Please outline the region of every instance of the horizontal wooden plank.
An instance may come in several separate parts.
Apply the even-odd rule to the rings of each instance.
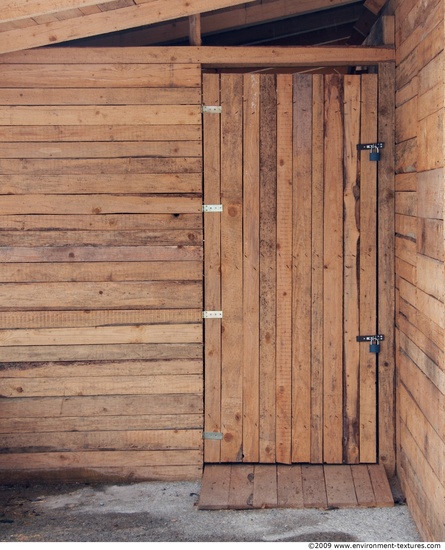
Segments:
[[[126,88],[168,88],[183,87],[199,88],[201,77],[199,64],[174,65],[169,62],[165,64],[152,64],[149,60],[139,63],[107,63],[85,64],[85,51],[83,51],[83,61],[76,63],[68,63],[52,64],[47,62],[52,56],[46,55],[46,60],[41,64],[10,64],[2,66],[2,88],[103,88],[107,87]]]
[[[163,230],[135,231],[61,231],[54,232],[42,231],[32,231],[22,232],[16,231],[0,232],[0,247],[34,247],[57,246],[96,246],[100,247],[131,246],[135,247],[148,245],[185,246],[193,245],[198,246],[203,242],[203,231],[195,230],[165,229]]]
[[[71,345],[96,344],[171,343],[202,343],[202,324],[163,324],[161,325],[147,325],[104,327],[28,329],[0,330],[0,347],[9,346],[22,346]]]
[[[107,467],[70,467],[48,468],[34,469],[30,466],[20,470],[0,469],[0,482],[4,484],[17,483],[28,483],[31,478],[34,482],[49,483],[61,482],[68,483],[78,482],[97,483],[123,482],[132,483],[146,481],[161,481],[165,482],[184,481],[200,481],[202,474],[202,458],[197,455],[195,464],[151,465],[140,467],[125,466]]]
[[[411,216],[417,216],[417,194],[414,192],[399,192],[395,194],[395,212],[399,214]]]
[[[0,106],[0,125],[24,125],[28,124],[35,125],[101,125],[106,124],[117,125],[121,124],[142,125],[152,124],[175,125],[200,124],[201,118],[201,107],[197,105],[150,105],[112,106],[108,105],[102,106],[56,106],[41,106]]]
[[[444,294],[444,286],[443,282],[444,274],[444,262],[421,254],[417,254],[417,286],[426,293],[431,295],[443,302],[445,297]]]
[[[30,174],[34,176],[41,175],[55,175],[60,177],[60,174],[68,175],[103,174],[168,174],[201,173],[202,159],[194,158],[154,158],[88,159],[75,159],[0,159],[0,170],[2,174]]]
[[[167,262],[128,262],[66,263],[0,263],[0,282],[71,282],[134,281],[189,280],[202,280],[202,262],[195,261]]]
[[[444,395],[445,392],[445,371],[441,370],[437,364],[412,340],[402,332],[400,334],[400,347],[412,360],[419,368]]]
[[[92,419],[97,418],[107,422],[109,418],[118,416],[124,419],[128,417],[150,415],[181,415],[185,414],[202,415],[203,400],[202,391],[194,394],[170,394],[100,396],[29,397],[25,399],[19,398],[2,399],[2,418],[12,420],[22,418],[32,421],[39,417],[43,421],[54,419],[65,419],[76,418],[81,411],[84,419]]]
[[[0,262],[24,263],[33,262],[112,262],[168,261],[170,260],[177,261],[198,260],[202,258],[202,246],[184,246],[151,246],[115,247],[73,247],[69,246],[53,247],[0,247]]]
[[[411,239],[416,239],[417,227],[417,218],[414,216],[408,216],[400,214],[396,214],[395,219],[395,229],[397,234],[401,236],[410,238]]]
[[[64,363],[4,363],[0,364],[0,378],[26,377],[33,378],[70,377],[81,378],[93,376],[111,377],[130,376],[186,374],[202,374],[203,368],[201,360],[176,359],[171,360],[129,361],[80,362]]]
[[[123,214],[79,215],[61,215],[57,214],[49,215],[0,215],[0,229],[24,231],[37,230],[83,230],[87,231],[114,230],[142,230],[163,228],[190,229],[202,229],[202,214],[183,214],[178,212],[171,214]]]
[[[174,309],[130,310],[110,310],[50,311],[24,311],[2,312],[0,319],[0,328],[43,328],[105,326],[139,324],[197,323],[202,321],[202,309]]]
[[[33,284],[19,283],[11,283],[0,285],[0,309],[19,309],[23,310],[38,309],[82,309],[143,308],[151,307],[159,309],[168,308],[199,308],[202,300],[202,284],[195,282],[162,282],[154,281],[152,282],[54,283],[37,283]]]
[[[0,446],[0,453],[24,453],[98,451],[126,451],[185,450],[200,449],[202,445],[202,431],[198,429],[192,430],[141,430],[135,431],[127,430],[119,431],[59,432],[39,433],[38,420],[33,433],[19,434],[2,434]]]
[[[202,344],[116,344],[114,345],[104,345],[62,346],[14,346],[1,348],[1,362],[27,362],[34,361],[38,362],[55,361],[90,361],[148,359],[198,359],[202,359]]]
[[[101,431],[148,430],[189,430],[194,429],[203,431],[202,414],[162,414],[127,416],[84,417],[38,418],[38,429],[40,436],[49,432],[69,432],[73,431],[82,432]],[[24,433],[28,434],[35,432],[37,427],[35,418],[16,418],[8,419],[0,418],[0,433]]]
[[[445,442],[431,425],[422,413],[417,404],[403,385],[400,386],[400,414],[401,420],[405,425],[422,451],[426,460],[431,467],[438,479],[445,485],[445,466],[444,462],[440,457],[444,455],[445,451]]]
[[[414,266],[416,265],[416,241],[412,238],[410,238],[405,236],[397,235],[395,241],[395,249],[396,257]]]
[[[21,397],[37,397],[119,395],[145,395],[175,393],[202,393],[202,375],[156,375],[154,376],[107,377],[67,378],[46,378],[44,385],[41,379],[25,378],[2,378],[1,396],[10,398]]]
[[[201,93],[199,87],[193,88],[148,88],[93,88],[89,87],[48,89],[35,87],[37,88],[18,88],[10,89],[6,88],[0,89],[0,105],[72,105],[181,105],[201,104]]]
[[[160,141],[176,140],[181,141],[187,140],[194,141],[201,141],[201,126],[189,124],[183,125],[160,125],[156,124],[144,125],[128,125],[123,121],[118,125],[94,125],[40,126],[32,125],[29,120],[25,126],[14,126],[6,125],[0,126],[0,142],[79,142]]]
[[[80,463],[83,468],[96,467],[96,468],[121,467],[123,463],[128,467],[163,465],[169,464],[178,465],[196,464],[201,462],[201,452],[197,450],[183,451],[174,450],[170,451],[125,451],[125,453],[117,451],[96,451],[56,453],[40,453],[0,455],[0,470],[11,470],[49,468],[63,468],[78,467]]]
[[[46,195],[57,194],[66,195],[84,194],[88,195],[103,194],[168,194],[172,193],[183,194],[201,193],[202,183],[200,173],[172,174],[87,174],[71,175],[62,173],[57,175],[34,175],[30,174],[14,175],[0,175],[0,194],[5,195],[41,194]]]
[[[443,194],[444,169],[443,168],[417,173],[417,201],[418,205],[417,207],[418,215],[423,218],[442,219],[444,215],[442,206]]]
[[[130,142],[99,143],[95,142],[77,143],[35,143],[27,142],[26,147],[26,158],[99,158],[148,157],[154,156],[163,158],[186,157],[201,157],[202,150],[201,143],[197,141],[134,141]],[[23,143],[2,143],[0,154],[2,158],[23,158]]]
[[[197,197],[170,197],[142,196],[84,195],[80,198],[75,196],[46,195],[42,197],[38,196],[8,196],[3,196],[0,206],[0,213],[4,215],[21,214],[90,214],[94,215],[116,213],[143,213],[147,214],[154,213],[199,213],[202,208],[202,200]]]
[[[224,47],[164,46],[166,47],[124,48],[107,48],[105,57],[103,48],[89,48],[89,63],[102,64],[106,58],[107,62],[119,61],[124,64],[123,77],[128,63],[170,64],[173,58],[176,63],[194,63],[212,66],[268,67],[317,66],[321,64],[328,66],[374,64],[381,62],[391,62],[395,60],[394,48],[388,47],[377,48],[367,47],[318,46],[309,48],[305,47],[238,47]],[[78,64],[85,63],[85,50],[81,48],[60,49],[51,49],[51,56],[44,49],[25,52],[20,52],[2,56],[2,61],[5,65],[19,63],[26,69],[26,64],[52,64],[64,67],[64,64]],[[8,86],[21,87],[28,80],[13,79]],[[69,67],[65,65],[66,71],[60,77],[61,81],[69,71]],[[74,81],[78,75],[76,71],[71,76]],[[102,87],[99,74],[97,85]],[[151,82],[151,87],[157,87],[155,82]],[[61,83],[60,87],[67,87],[66,83]],[[132,85],[126,82],[120,86]],[[57,75],[57,68],[52,72]],[[10,82],[11,76],[6,82]]]
[[[444,225],[442,220],[419,218],[417,220],[417,252],[429,257],[443,262],[444,258]]]

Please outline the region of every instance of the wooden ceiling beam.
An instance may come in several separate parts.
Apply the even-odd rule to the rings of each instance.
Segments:
[[[112,4],[116,0],[27,0],[25,3],[24,0],[12,0],[2,7],[0,14],[0,23],[14,21],[27,18],[31,18],[39,16],[53,14],[64,11],[88,7],[99,4]]]
[[[219,33],[204,37],[204,44],[216,46],[219,45],[229,46],[242,45],[256,45],[270,43],[271,41],[284,39],[311,32],[314,32],[334,27],[337,28],[346,24],[350,24],[355,23],[360,16],[362,11],[362,5],[359,3],[355,3],[320,12],[302,15],[288,18],[273,22],[249,27],[245,29],[241,29]]]
[[[212,67],[222,68],[227,67],[298,67],[370,65],[395,61],[395,52],[393,48],[383,47],[342,46],[270,47],[265,46],[247,47],[219,47],[168,46],[162,47],[116,48],[89,48],[87,56],[84,48],[53,48],[50,52],[46,49],[31,50],[12,53],[8,55],[0,56],[0,63],[48,63],[52,64],[89,63],[102,63],[106,60],[111,63],[114,58],[121,63],[183,63],[200,64],[207,68]]]
[[[190,16],[210,9],[215,10],[231,6],[248,3],[255,0],[214,0],[210,3],[206,0],[148,0],[134,0],[142,3],[129,7],[87,15],[80,18],[51,22],[44,25],[37,25],[24,32],[20,30],[13,30],[0,33],[0,53],[16,51],[88,37],[151,24]]]
[[[263,0],[263,2],[245,6],[239,6],[215,12],[203,13],[201,17],[201,30],[202,36],[236,29],[240,29],[255,25],[290,17],[330,9],[334,7],[357,3],[361,4],[360,0],[302,0],[290,2],[289,0]],[[138,29],[122,33],[119,39],[119,46],[147,46],[188,40],[189,32],[188,20],[180,20],[173,23],[160,24],[144,29]]]

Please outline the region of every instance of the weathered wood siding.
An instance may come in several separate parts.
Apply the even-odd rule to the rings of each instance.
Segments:
[[[425,539],[445,541],[445,377],[444,354],[444,245],[443,222],[444,194],[444,92],[445,88],[444,15],[444,2],[440,0],[398,0],[395,4],[397,57],[396,80],[397,87],[396,132],[396,319],[398,339],[397,353],[398,373],[398,472],[412,513]]]
[[[145,63],[142,50],[123,53],[84,50],[83,58],[69,55],[69,49],[47,52],[26,52],[2,59],[0,94],[0,481],[35,479],[182,479],[199,477],[202,461],[202,266],[200,66],[196,65],[158,65]]]

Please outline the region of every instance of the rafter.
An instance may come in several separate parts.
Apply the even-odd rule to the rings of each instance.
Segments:
[[[3,53],[63,42],[110,32],[171,20],[196,14],[210,9],[215,10],[236,5],[249,3],[255,0],[212,0],[211,4],[206,0],[154,0],[135,0],[142,3],[130,7],[97,13],[63,21],[50,22],[45,25],[38,25],[33,27],[26,33],[20,30],[6,31],[0,34],[0,53]]]
[[[240,29],[255,25],[304,14],[327,10],[334,7],[357,3],[361,4],[361,0],[300,0],[296,1],[282,0],[263,0],[263,2],[244,6],[238,6],[215,12],[203,13],[201,17],[201,32],[203,36],[231,30]],[[189,34],[189,25],[187,20],[180,20],[173,23],[158,24],[144,29],[137,29],[124,32],[119,35],[119,46],[128,46],[157,45],[188,40]],[[108,45],[111,41],[106,37],[94,39],[94,45]]]
[[[29,0],[25,2],[22,0],[12,0],[2,7],[0,14],[0,23],[14,21],[26,18],[31,18],[39,16],[52,14],[72,9],[76,9],[88,7],[99,4],[113,4],[116,0],[86,0]]]

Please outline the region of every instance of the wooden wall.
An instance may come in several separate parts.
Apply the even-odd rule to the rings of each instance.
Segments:
[[[398,340],[397,353],[398,377],[398,473],[412,513],[425,539],[445,541],[445,377],[444,354],[444,245],[443,222],[444,194],[444,92],[445,88],[444,15],[444,0],[399,0],[395,2],[397,63],[396,72],[396,288],[396,320]]]
[[[27,52],[4,57],[1,61],[0,122],[0,481],[108,479],[122,480],[199,478],[202,461],[202,260],[200,67],[196,65],[148,65],[141,50],[101,51],[67,50]]]

